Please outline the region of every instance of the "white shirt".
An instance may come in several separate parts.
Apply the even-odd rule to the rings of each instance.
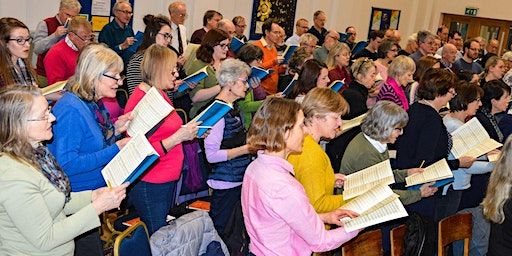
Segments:
[[[299,45],[300,43],[300,36],[296,34],[293,35],[286,40],[285,44],[288,45]]]
[[[371,138],[365,134],[363,132],[363,135],[378,152],[382,154],[383,153],[387,150],[387,144],[384,144],[378,141]]]
[[[171,46],[178,51],[179,51],[178,32],[178,26],[180,31],[182,42],[183,49],[183,53],[186,51],[187,45],[186,27],[185,26],[180,24],[180,25],[174,24],[176,23],[171,22],[172,35]]]

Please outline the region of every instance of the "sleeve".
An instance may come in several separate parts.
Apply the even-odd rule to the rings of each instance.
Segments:
[[[88,129],[83,118],[79,112],[71,106],[64,106],[65,108],[57,116],[58,122],[53,126],[54,136],[52,144],[55,144],[55,150],[54,155],[65,171],[70,176],[81,173],[93,171],[107,164],[119,151],[119,149],[116,144],[111,145],[95,152],[87,153],[80,152],[80,148],[87,143],[84,129]]]
[[[16,181],[8,183],[1,192],[14,196],[7,197],[3,204],[7,214],[22,235],[28,240],[30,244],[43,251],[51,250],[56,247],[68,242],[72,240],[79,235],[89,230],[100,226],[99,218],[91,204],[88,205],[78,211],[74,214],[59,220],[53,219],[39,187],[35,184],[25,181]]]
[[[43,60],[47,78],[48,82],[49,86],[50,85],[56,82],[65,80],[66,66],[62,64],[64,63],[62,59],[61,60],[62,55],[58,53],[58,52],[54,50],[50,50]]]
[[[405,182],[405,178],[408,176],[407,169],[400,170],[396,169],[397,170],[393,170],[394,180],[395,178],[396,183],[401,183]]]
[[[485,161],[475,161],[470,168],[462,168],[458,169],[461,170],[469,174],[482,174],[490,172],[494,169],[495,165],[494,163]]]
[[[312,251],[327,251],[337,248],[357,235],[358,231],[347,232],[341,227],[331,230],[326,230],[324,224],[308,200],[302,192],[295,189],[290,189],[289,186],[284,186],[280,191],[280,196],[272,202],[272,207],[277,215],[281,217],[299,237],[301,237],[310,247]]]
[[[54,34],[48,35],[48,28],[45,21],[40,21],[37,26],[34,35],[33,45],[33,49],[34,53],[39,54],[45,53],[47,51],[57,42],[59,41],[60,37],[55,36]]]
[[[204,140],[204,144],[206,157],[209,163],[223,162],[228,160],[228,154],[226,149],[220,149],[223,138],[223,134],[225,126],[225,120],[226,119],[222,118],[211,128],[210,133]]]
[[[251,91],[249,91],[244,99],[238,102],[238,104],[240,108],[244,114],[250,114],[256,112],[261,105],[262,105],[262,101],[254,101],[253,92]]]
[[[421,194],[420,190],[395,190],[394,188],[393,192],[399,195],[399,198],[403,205],[409,205],[413,203],[417,202],[421,200]]]
[[[201,44],[202,40],[200,37],[200,33],[199,30],[195,30],[191,36],[190,43],[197,44]]]
[[[313,152],[309,152],[308,154],[301,154],[298,158],[299,163],[293,166],[301,170],[296,170],[297,179],[302,184],[309,199],[316,212],[321,213],[330,212],[340,207],[344,204],[343,195],[330,195],[325,192],[331,190],[332,191],[335,187],[326,188],[328,185],[326,181],[326,176],[329,175],[326,171],[329,163]]]
[[[76,192],[72,192],[71,195],[71,200],[67,203],[65,204],[64,211],[65,215],[69,215],[73,214],[86,206],[92,202],[92,190],[86,190],[88,191]]]

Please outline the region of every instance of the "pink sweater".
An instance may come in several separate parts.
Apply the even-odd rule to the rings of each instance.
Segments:
[[[180,176],[182,168],[184,157],[183,149],[181,143],[168,150],[168,154],[164,154],[160,141],[167,138],[180,129],[183,123],[179,115],[174,110],[164,119],[165,120],[160,126],[148,139],[151,144],[160,156],[155,165],[147,171],[142,178],[143,181],[153,183],[164,183],[178,180]],[[143,98],[146,93],[138,87],[136,87],[126,104],[125,109],[125,113],[132,111],[139,101]],[[160,91],[161,94],[168,103],[172,105],[172,103],[166,94],[162,91]]]

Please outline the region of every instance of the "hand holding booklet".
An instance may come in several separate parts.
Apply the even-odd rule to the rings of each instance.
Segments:
[[[287,64],[289,61],[293,53],[298,47],[298,45],[288,45],[283,53],[283,60],[282,64]]]
[[[346,176],[345,178],[343,196],[344,200],[350,199],[358,196],[365,193],[374,187],[379,184],[383,184],[387,185],[395,183],[394,177],[389,160],[384,161],[359,171]]]
[[[140,100],[133,110],[132,112],[133,118],[128,125],[127,132],[129,136],[133,137],[139,134],[145,134],[149,131],[163,119],[169,115],[174,109],[163,97],[160,93],[159,90],[152,86],[146,93],[144,97]]]
[[[251,73],[249,79],[255,77],[259,78],[261,80],[274,72],[274,70],[270,69],[268,69],[268,70],[253,66],[252,68],[251,66]]]
[[[336,80],[332,82],[329,86],[333,91],[338,92],[339,92],[341,88],[345,85],[345,79],[341,80]]]
[[[287,95],[289,95],[292,91],[294,87],[295,86],[298,79],[299,75],[300,74],[296,73],[293,78],[287,86],[283,91],[282,94],[286,96]]]
[[[453,146],[451,152],[455,158],[459,158],[462,156],[468,156],[476,158],[502,146],[502,144],[490,138],[488,133],[478,120],[477,118],[473,118],[451,133],[453,142]]]
[[[192,120],[192,121],[201,122],[197,135],[200,138],[207,130],[211,128],[230,111],[234,108],[229,104],[219,100],[215,100],[214,102]]]
[[[159,154],[156,152],[147,139],[142,133],[139,133],[128,142],[120,151],[104,168],[101,173],[106,183],[113,187],[118,186],[126,182],[132,183],[148,168],[159,158]]]
[[[198,83],[204,79],[209,76],[207,72],[207,66],[204,67],[190,75],[184,78],[183,81],[184,83],[179,86],[178,88],[178,92],[182,92],[189,88],[188,84],[187,83],[197,84]]]
[[[406,187],[410,187],[416,185],[421,184],[453,178],[453,174],[447,162],[444,158],[436,162],[425,168],[423,172],[410,175],[405,178],[406,183]],[[443,181],[441,186],[447,184],[446,181]]]

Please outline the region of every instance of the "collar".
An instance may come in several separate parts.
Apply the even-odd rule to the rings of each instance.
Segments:
[[[61,26],[62,25],[64,24],[64,22],[63,22],[59,19],[58,15],[55,15],[55,17]]]
[[[115,19],[115,18],[110,22],[112,22],[115,29],[120,30],[124,30],[128,28],[129,27],[127,23],[124,28],[119,25]]]
[[[383,153],[387,150],[387,144],[385,144],[371,138],[365,134],[363,132],[363,135],[377,151],[382,154]]]
[[[179,27],[179,25],[174,23],[174,22],[171,21],[171,28],[174,32],[176,30],[177,32],[177,28]]]
[[[261,150],[257,152],[257,157],[264,165],[265,166],[274,166],[273,170],[284,173],[289,173],[293,176],[295,176],[294,170],[293,169],[293,165],[290,163],[285,159],[275,156],[264,154],[264,150]]]
[[[271,49],[274,47],[270,45],[269,45],[267,41],[265,39],[263,35],[260,40],[261,43],[263,47],[265,47],[269,49]]]
[[[75,51],[77,51],[78,53],[79,50],[69,38],[69,35],[66,35],[65,39],[64,39],[66,44]]]

